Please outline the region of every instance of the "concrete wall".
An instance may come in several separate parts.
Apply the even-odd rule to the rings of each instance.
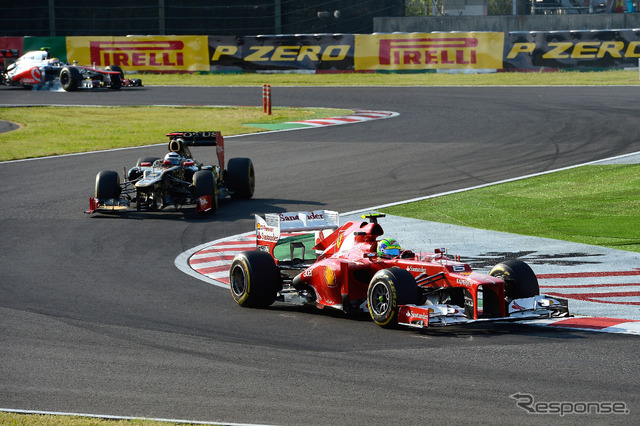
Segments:
[[[640,13],[620,13],[618,14],[587,14],[565,15],[535,15],[501,16],[423,17],[396,17],[374,18],[374,32],[382,33],[401,32],[428,32],[441,31],[445,32],[456,31],[487,31],[496,32],[529,31],[580,30],[611,29],[631,29],[640,28]]]

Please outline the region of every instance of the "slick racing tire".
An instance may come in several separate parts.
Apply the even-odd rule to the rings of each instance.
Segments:
[[[124,75],[123,71],[119,66],[115,65],[111,65],[104,68],[108,71],[115,71],[120,73],[120,79],[121,81],[124,80]]]
[[[195,200],[202,196],[210,195],[212,199],[212,208],[206,213],[215,213],[218,208],[218,200],[214,176],[213,172],[205,170],[201,170],[194,173],[193,178],[194,194]]]
[[[257,251],[247,251],[239,253],[234,257],[229,271],[230,283],[230,289],[233,299],[242,307],[260,308],[269,306],[274,303],[278,292],[281,288],[281,280],[280,273],[276,265],[274,260],[268,252]]]
[[[399,305],[412,304],[419,304],[419,290],[414,278],[408,271],[394,266],[393,268],[381,270],[376,273],[370,282],[367,293],[367,301],[370,314],[374,322],[378,325],[385,328],[395,328],[398,324],[398,313]]]
[[[120,89],[124,80],[124,74],[122,70],[119,66],[113,65],[111,65],[104,68],[108,71],[114,71],[119,72],[119,75],[109,75],[110,80],[110,84],[109,89],[115,90]]]
[[[99,172],[96,177],[95,188],[95,196],[98,200],[117,199],[120,195],[120,182],[118,172],[108,170]]]
[[[112,75],[105,75],[104,79],[108,78],[110,82],[109,86],[108,84],[108,89],[113,90],[117,90],[121,88],[122,86],[122,80],[120,76],[120,74],[114,74]]]
[[[114,90],[119,90],[122,86],[122,80],[121,80],[119,75],[110,75],[110,84],[107,89]]]
[[[255,188],[255,173],[252,161],[248,158],[233,158],[229,160],[227,167],[227,176],[228,188],[232,198],[237,199],[249,199],[253,196]]]
[[[521,298],[526,298],[535,296],[540,294],[538,281],[536,275],[527,263],[519,260],[512,259],[498,264],[493,267],[489,274],[492,276],[502,278],[505,282],[505,297],[510,300]]]
[[[66,91],[74,91],[78,89],[78,86],[82,78],[79,71],[75,68],[66,67],[61,70],[59,77],[60,84],[62,88]]]

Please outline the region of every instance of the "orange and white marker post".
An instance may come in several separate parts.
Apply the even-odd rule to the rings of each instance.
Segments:
[[[263,84],[263,113],[266,113],[267,115],[271,115],[272,111],[271,92],[271,86],[267,84]]]

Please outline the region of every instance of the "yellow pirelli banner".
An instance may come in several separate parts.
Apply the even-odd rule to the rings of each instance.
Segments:
[[[391,71],[406,70],[450,69],[502,69],[504,38],[504,33],[483,33],[423,33],[355,35],[355,51],[354,66],[356,71],[373,70],[387,70]]]
[[[131,37],[67,37],[66,41],[67,49],[67,57],[69,61],[78,61],[79,65],[102,67],[116,65],[127,71],[148,71],[165,72],[188,71],[209,71],[208,36],[133,36]]]

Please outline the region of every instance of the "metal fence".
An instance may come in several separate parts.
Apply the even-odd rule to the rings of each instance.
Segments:
[[[404,16],[404,0],[217,0],[202,1],[192,0],[111,0],[107,2],[82,3],[75,0],[31,0],[27,2],[11,0],[3,0],[0,4],[0,36],[90,36],[107,35],[111,36],[132,35],[238,35],[316,33],[371,33],[373,29],[373,18],[383,16]]]

